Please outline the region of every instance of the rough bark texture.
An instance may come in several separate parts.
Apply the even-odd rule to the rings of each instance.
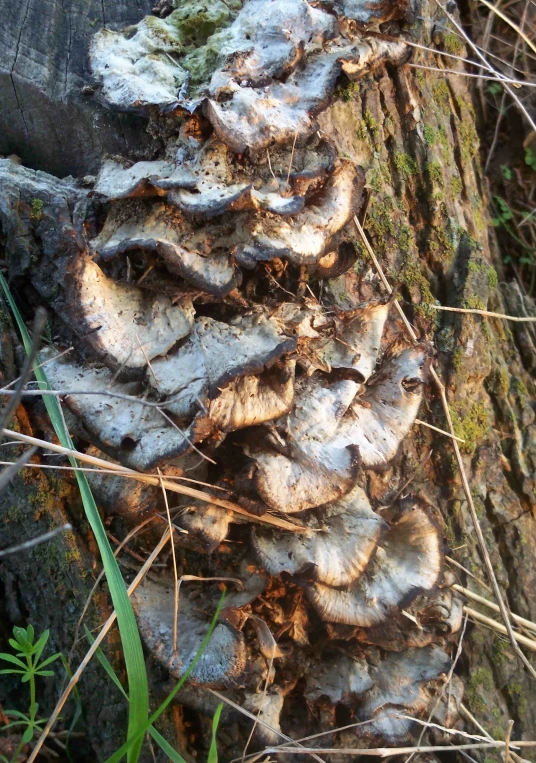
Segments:
[[[0,152],[4,154],[18,154],[26,165],[47,171],[60,177],[70,174],[79,175],[96,171],[104,153],[136,154],[149,146],[150,140],[145,133],[145,121],[132,115],[114,114],[98,105],[91,95],[82,93],[84,87],[91,86],[93,79],[88,69],[87,54],[90,38],[101,27],[125,26],[136,21],[151,10],[151,0],[122,1],[94,0],[81,4],[74,0],[63,2],[36,2],[29,0],[14,4],[7,0],[1,4],[0,46],[2,50],[0,62],[0,100],[3,106],[0,121]]]
[[[354,160],[364,168],[370,195],[365,227],[390,282],[398,287],[417,332],[435,341],[439,373],[445,382],[457,433],[462,438],[465,464],[493,564],[511,610],[536,621],[535,507],[536,429],[534,422],[534,334],[530,328],[500,321],[438,312],[428,306],[434,299],[449,305],[475,307],[516,314],[534,311],[513,284],[505,283],[488,215],[486,191],[481,175],[478,138],[471,97],[462,78],[404,67],[381,69],[356,84],[341,83],[336,101],[319,117],[320,129],[336,143],[340,156]],[[10,3],[1,33],[9,36],[0,91],[12,106],[4,111],[1,150],[18,153],[28,165],[60,174],[93,171],[105,151],[141,154],[146,146],[145,122],[108,114],[103,108],[74,92],[88,79],[85,61],[87,38],[99,24],[134,22],[146,12],[149,4],[115,3],[79,8],[74,0],[67,10],[54,1],[44,6],[31,1],[16,8]],[[41,474],[16,480],[0,501],[0,548],[35,534],[69,517],[76,516],[77,536],[58,538],[51,546],[0,563],[6,598],[3,620],[10,624],[29,620],[37,627],[50,627],[59,648],[69,650],[74,626],[93,580],[92,546],[83,537],[83,525],[73,492],[65,482]],[[394,464],[370,481],[371,497],[397,493],[411,479],[413,492],[422,494],[442,515],[451,556],[482,580],[485,575],[450,442],[416,426]],[[515,737],[536,737],[536,690],[505,639],[471,624],[466,634],[459,672],[467,678],[466,705],[495,738],[503,738],[508,717],[515,719]],[[119,698],[97,666],[90,669],[82,684],[82,705],[87,715],[88,740],[100,760],[119,740],[110,736],[113,725],[99,723],[100,714],[111,713]],[[431,386],[420,418],[445,428],[440,400]],[[5,322],[2,364],[6,378],[14,375],[9,326]],[[421,41],[430,46],[436,5],[424,5]],[[363,275],[372,267],[355,232],[355,242],[362,255],[357,265]],[[455,569],[462,583],[482,594],[482,589],[470,578]],[[92,612],[95,624],[106,605],[105,597]],[[345,290],[345,275],[339,277],[341,291]]]

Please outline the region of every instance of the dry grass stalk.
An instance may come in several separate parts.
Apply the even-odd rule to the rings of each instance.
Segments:
[[[464,606],[463,609],[473,620],[483,624],[504,635],[509,635],[506,627],[492,618],[490,618],[471,608]],[[536,652],[536,640],[534,640],[516,632],[513,632],[513,636],[516,641],[530,649]],[[516,653],[521,650],[516,642]]]
[[[480,749],[505,749],[506,741],[490,741],[488,742],[476,742],[471,744],[455,745],[446,745],[415,747],[373,748],[316,748],[278,747],[266,747],[263,754],[281,753],[306,754],[318,752],[327,753],[348,754],[384,758],[413,753],[420,754],[425,754],[439,752],[451,752]],[[509,744],[513,747],[536,747],[536,742],[515,741]]]
[[[174,609],[173,632],[173,651],[174,655],[178,655],[178,637],[179,593],[179,584],[175,546],[172,541],[171,548],[173,565],[174,579]],[[167,495],[167,492],[165,487],[160,469],[158,471],[161,489],[163,494],[170,536],[173,538],[173,528]]]
[[[81,461],[126,475],[146,484],[161,486],[160,477],[141,473],[123,466],[58,445],[10,430],[4,429],[2,434],[16,440],[64,455],[73,457]],[[162,482],[167,490],[220,506],[242,516],[246,516],[249,521],[277,527],[288,531],[308,533],[308,529],[272,515],[256,516],[249,513],[239,505],[198,490],[163,479]]]
[[[497,612],[500,612],[499,607],[494,603],[458,584],[454,584],[452,588],[467,597]],[[512,619],[517,624],[530,630],[536,632],[536,623],[526,619],[513,613],[509,613]]]
[[[450,438],[457,440],[458,442],[465,443],[465,440],[454,435],[429,423],[419,419],[415,419],[415,423],[419,424],[433,430]]]
[[[536,322],[536,316],[512,316],[508,315],[485,310],[465,308],[460,308],[433,304],[429,304],[428,307],[438,310],[468,314],[472,314],[500,319],[517,322]]]

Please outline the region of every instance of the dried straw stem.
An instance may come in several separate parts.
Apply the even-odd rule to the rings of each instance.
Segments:
[[[143,483],[161,487],[163,485],[167,490],[222,507],[231,511],[238,515],[247,517],[249,521],[277,527],[287,531],[309,533],[309,529],[272,515],[255,516],[251,514],[237,504],[189,487],[165,479],[161,481],[159,477],[141,473],[123,466],[58,445],[10,430],[4,429],[2,434],[16,440],[62,454],[99,467],[129,476]]]
[[[426,306],[436,310],[444,311],[471,314],[517,322],[536,322],[536,316],[513,316],[494,312],[485,310],[453,307],[433,304],[430,304]]]

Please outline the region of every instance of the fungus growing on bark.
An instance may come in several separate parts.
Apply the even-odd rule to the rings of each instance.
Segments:
[[[304,695],[310,702],[315,702],[326,697],[332,704],[356,704],[356,699],[374,686],[374,682],[370,675],[370,668],[365,658],[359,659],[341,654],[332,657],[322,655],[322,659],[315,663],[308,672],[306,679],[306,687]]]
[[[422,399],[422,386],[427,377],[429,362],[427,346],[410,347],[387,362],[359,396],[360,384],[350,380],[338,382],[328,387],[314,377],[297,391],[295,408],[280,436],[269,438],[269,447],[249,451],[255,463],[254,483],[258,494],[268,506],[286,512],[296,512],[332,501],[348,492],[353,484],[359,461],[369,467],[385,464],[395,456],[401,442],[412,426]]]
[[[306,588],[310,600],[324,620],[364,627],[369,627],[382,622],[397,608],[405,606],[420,593],[431,589],[437,584],[442,568],[442,553],[438,527],[423,507],[412,501],[405,505],[376,550],[375,556],[364,574],[347,588],[336,590],[332,587],[319,583],[308,584]]]
[[[110,473],[103,473],[98,469],[91,469],[85,473],[97,504],[110,514],[117,514],[136,519],[143,514],[155,509],[160,492],[160,488],[142,483],[122,476],[115,476]],[[118,462],[108,456],[95,446],[89,446],[86,450],[86,454],[116,464]]]
[[[93,250],[105,261],[130,251],[139,250],[150,254],[155,253],[161,257],[170,273],[177,275],[197,287],[217,296],[224,296],[240,282],[240,272],[233,264],[229,255],[225,250],[225,239],[219,226],[214,229],[206,227],[201,230],[192,229],[177,209],[159,202],[132,202],[125,200],[114,205],[99,236],[91,242]]]
[[[140,389],[136,383],[121,383],[115,380],[112,372],[107,369],[89,368],[58,360],[47,363],[47,376],[54,389],[68,392],[63,398],[67,406],[78,418],[94,444],[124,465],[140,471],[149,471],[161,463],[171,461],[188,452],[195,437],[192,431],[183,432],[178,426],[174,426],[154,407],[145,406],[140,398],[140,403],[99,393],[109,393],[136,397]],[[76,394],[77,390],[91,394]]]
[[[198,573],[199,559],[209,575],[243,578],[245,587],[228,595],[225,614],[192,676],[197,685],[246,688],[242,695],[277,732],[287,688],[304,677],[306,699],[333,716],[337,703],[371,723],[363,731],[388,743],[404,739],[412,723],[391,717],[398,712],[421,715],[430,708],[429,681],[436,681],[450,664],[445,654],[430,643],[455,631],[461,622],[460,602],[442,579],[442,551],[438,527],[420,501],[404,502],[398,514],[374,512],[361,485],[368,485],[377,502],[379,477],[363,470],[389,465],[416,418],[428,372],[429,347],[423,343],[380,358],[380,343],[391,302],[379,299],[373,283],[352,268],[358,254],[345,227],[360,209],[364,171],[313,129],[316,115],[330,103],[341,71],[353,80],[384,60],[401,61],[407,45],[364,32],[364,26],[402,15],[404,3],[285,0],[186,0],[163,20],[149,17],[125,32],[100,31],[95,37],[90,60],[109,104],[126,110],[158,106],[171,116],[158,124],[157,109],[151,109],[152,129],[162,137],[161,158],[132,164],[114,156],[105,162],[89,195],[67,181],[43,180],[42,174],[8,168],[9,190],[1,199],[10,268],[21,251],[28,269],[35,251],[47,253],[49,283],[36,272],[37,289],[57,309],[66,305],[64,333],[73,330],[83,338],[85,364],[48,359],[46,373],[77,421],[72,433],[125,465],[141,470],[196,468],[201,456],[192,446],[204,441],[216,463],[217,483],[250,508],[300,514],[294,534],[242,526],[249,521],[211,503],[182,504],[174,521],[191,535],[173,539],[185,549],[186,571]],[[173,644],[174,590],[147,580],[132,597],[147,649],[176,677],[185,672],[206,632],[217,601],[200,585],[180,590],[177,653]],[[153,508],[158,489],[91,475],[99,500],[126,515]],[[146,278],[142,286],[116,280],[125,261]],[[47,225],[32,221],[31,194],[43,201]],[[294,662],[266,669],[279,638],[288,640],[277,656]],[[336,656],[321,657],[326,631]],[[255,690],[267,679],[272,684],[264,701]],[[441,705],[437,715],[450,724],[452,717]],[[274,735],[259,731],[259,741],[273,743]],[[90,208],[98,211],[90,225],[83,217]],[[259,565],[251,563],[250,534]],[[338,283],[317,283],[344,274]],[[351,286],[343,300],[340,282]],[[98,235],[101,211],[108,213]],[[238,523],[225,545],[231,522]],[[398,327],[389,325],[390,342]]]
[[[182,305],[174,305],[167,296],[146,292],[134,285],[118,283],[107,277],[94,261],[87,254],[82,254],[69,263],[66,276],[66,306],[74,329],[95,351],[97,355],[110,367],[124,371],[142,372],[150,361],[166,352],[182,338],[188,335],[193,324],[194,310],[190,300],[183,301]]]
[[[94,37],[90,52],[90,60],[94,74],[102,82],[102,96],[113,106],[122,110],[139,110],[153,104],[169,110],[179,107],[192,111],[202,103],[218,137],[234,151],[257,153],[271,143],[285,143],[296,134],[304,135],[312,130],[314,117],[329,104],[340,71],[354,77],[363,74],[385,60],[400,62],[406,54],[406,46],[402,43],[364,36],[333,15],[300,0],[290,3],[279,0],[248,0],[235,15],[235,8],[216,1],[208,11],[212,20],[197,37],[183,38],[184,25],[195,30],[200,3],[188,2],[165,19],[149,17],[121,33],[103,29]],[[377,5],[369,10],[369,21],[378,21]],[[366,6],[364,6],[359,21],[366,21]]]
[[[196,321],[188,341],[173,355],[155,360],[152,364],[151,382],[161,394],[171,398],[167,408],[180,418],[192,417],[199,409],[207,411],[212,420],[212,401],[219,400],[214,403],[214,423],[224,423],[230,428],[234,424],[248,425],[247,408],[249,402],[253,408],[252,416],[264,421],[263,414],[270,419],[285,412],[292,402],[292,374],[282,385],[291,382],[281,410],[274,406],[268,390],[263,390],[261,378],[255,376],[271,366],[284,354],[292,351],[295,347],[295,340],[278,332],[277,326],[262,313],[245,315],[233,323],[227,324],[208,318],[201,318]],[[240,412],[231,410],[232,406],[240,407]],[[235,382],[233,387],[224,389],[231,382]],[[260,398],[252,396],[259,392]]]
[[[174,625],[174,609],[175,590],[171,587],[146,580],[132,595],[131,600],[137,616],[139,630],[147,647],[158,661],[164,665],[175,678],[180,678],[195,656],[208,630],[215,605],[204,617],[197,604],[191,601],[183,586],[180,591],[178,626],[177,630],[180,635],[176,654],[173,641]],[[243,635],[228,623],[220,621],[216,626],[210,640],[190,676],[190,681],[204,686],[217,687],[235,686],[241,683],[246,665],[246,648]]]
[[[376,666],[370,668],[370,675],[375,685],[365,693],[356,713],[359,720],[373,720],[363,728],[362,733],[383,740],[390,745],[407,739],[414,722],[405,718],[400,718],[399,715],[423,716],[430,706],[433,694],[426,685],[430,682],[436,681],[449,671],[451,661],[447,654],[435,644],[421,648],[412,648],[400,653],[390,653]]]
[[[196,503],[181,509],[181,514],[174,522],[187,530],[189,534],[201,539],[207,553],[211,553],[227,536],[231,522],[236,520],[232,512],[215,505],[203,503]]]
[[[343,228],[357,211],[361,202],[361,194],[364,184],[364,175],[362,170],[349,160],[340,159],[330,176],[319,198],[289,220],[270,217],[254,217],[245,223],[248,243],[238,244],[235,255],[239,263],[247,267],[253,267],[256,262],[281,258],[290,260],[293,264],[300,265],[316,264],[322,256],[334,235]]]
[[[382,531],[387,527],[387,523],[370,509],[370,504],[363,490],[356,486],[350,493],[332,505],[328,505],[306,515],[303,523],[315,531],[309,536],[284,534],[254,529],[253,544],[260,563],[272,576],[286,572],[293,575],[301,575],[329,586],[338,587],[348,585],[359,578],[370,562]]]

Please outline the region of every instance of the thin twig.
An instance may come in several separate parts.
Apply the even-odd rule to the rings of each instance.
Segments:
[[[228,509],[241,516],[246,516],[250,521],[273,526],[289,531],[310,534],[309,529],[272,515],[257,516],[250,513],[237,504],[195,489],[169,481],[164,478],[163,482],[167,490],[194,498]],[[130,476],[143,483],[160,486],[160,479],[111,462],[71,449],[10,430],[4,429],[1,433],[14,439],[68,456],[108,469]]]
[[[514,722],[511,718],[508,722],[507,729],[505,737],[505,748],[504,759],[505,763],[510,763],[510,740]]]
[[[232,707],[239,712],[257,723],[288,742],[297,745],[296,747],[291,747],[292,751],[301,750],[301,745],[293,740],[281,731],[273,727],[233,701],[229,698],[214,689],[203,687],[211,694],[219,699],[219,700]],[[325,763],[316,753],[317,751],[313,751],[308,753],[319,763]],[[321,749],[317,752],[323,752]],[[243,760],[241,758],[236,760]],[[249,758],[252,756],[246,756]]]
[[[443,311],[472,314],[517,322],[536,322],[536,316],[513,316],[494,312],[485,310],[453,307],[434,304],[430,304],[426,306],[438,310]]]
[[[476,621],[485,625],[500,633],[510,636],[507,629],[503,624],[496,621],[471,608],[464,606],[463,611],[468,613],[469,617]],[[512,630],[512,634],[514,641],[519,643],[536,652],[536,641]],[[515,649],[518,654],[520,649],[517,643],[515,643]],[[526,659],[525,655],[522,656]],[[530,667],[532,667],[529,662]]]
[[[532,51],[536,54],[536,47],[527,35],[510,19],[504,14],[499,9],[488,2],[488,0],[478,0],[494,13],[512,28],[514,29],[517,35],[522,38]]]
[[[441,429],[422,420],[416,418],[415,423],[419,424],[448,437],[464,444],[466,441],[450,433],[445,430]]]
[[[452,589],[457,591],[467,597],[497,612],[500,612],[498,605],[462,586],[458,584],[453,584]],[[536,623],[510,612],[511,617],[517,624],[530,630],[536,632]]]
[[[171,546],[173,565],[175,590],[174,591],[174,609],[173,632],[173,654],[177,656],[178,650],[177,642],[178,638],[178,618],[179,596],[179,584],[175,546],[173,542],[173,530],[166,489],[164,485],[160,468],[157,469],[159,476],[161,489],[163,494],[169,528],[171,539]]]
[[[491,593],[492,593],[491,589],[486,583],[476,576],[465,567],[454,559],[448,556],[445,556],[445,560],[449,563],[457,567],[473,579],[486,590]]]
[[[407,66],[414,68],[446,74],[450,74],[460,76],[494,82],[501,84],[512,84],[517,87],[522,86],[532,88],[536,88],[536,83],[523,80],[519,80],[511,78],[493,76],[480,73],[473,73],[462,70],[447,69],[425,65],[412,63],[408,63]]]
[[[478,742],[462,745],[445,745],[418,747],[378,748],[317,748],[279,747],[266,747],[262,753],[266,754],[279,753],[308,754],[318,752],[325,753],[349,754],[384,758],[411,753],[424,754],[435,752],[454,752],[475,749],[502,749],[506,746],[504,741],[494,741],[492,742]],[[516,747],[536,747],[536,742],[515,741],[510,744]]]
[[[0,551],[0,558],[25,551],[50,540],[60,534],[72,529],[72,524],[67,523],[32,539]]]

